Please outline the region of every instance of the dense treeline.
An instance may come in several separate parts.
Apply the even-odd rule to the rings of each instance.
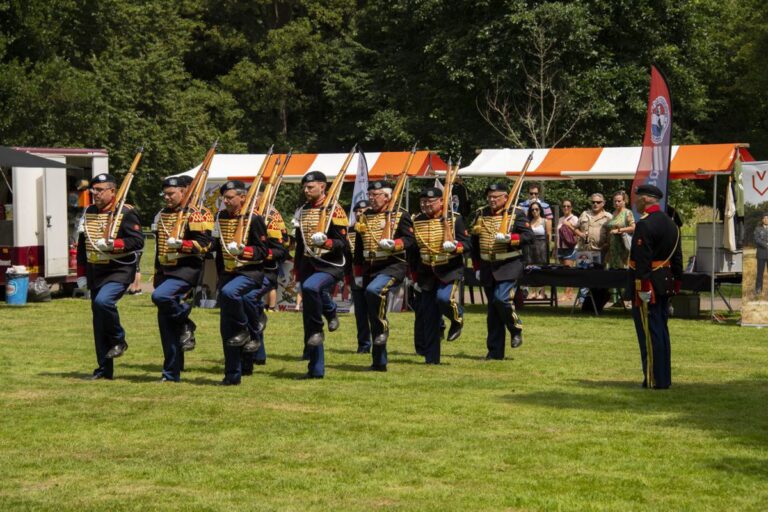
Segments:
[[[674,143],[749,141],[756,157],[768,157],[768,66],[768,9],[762,0],[620,0],[531,1],[515,0],[248,0],[0,0],[0,140],[7,145],[103,147],[110,151],[112,169],[125,169],[136,147],[145,142],[149,147],[135,186],[136,202],[147,209],[156,207],[159,176],[182,171],[200,161],[208,145],[219,137],[222,152],[263,152],[271,143],[297,151],[342,152],[358,141],[366,150],[403,150],[413,143],[470,161],[477,149],[485,147],[635,145],[641,142],[650,63],[657,62],[667,73],[675,107]],[[675,183],[676,196],[689,203],[704,195],[697,185]],[[582,194],[574,183],[548,185],[549,195]],[[578,183],[586,191],[616,189],[616,183]]]

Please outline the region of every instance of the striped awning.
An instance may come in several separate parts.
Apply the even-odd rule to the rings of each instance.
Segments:
[[[550,180],[555,179],[632,179],[636,172],[642,148],[637,147],[589,148],[520,149],[492,149],[482,150],[476,159],[468,166],[461,169],[458,174],[465,177],[480,176],[515,176],[521,172],[529,155],[533,152],[533,159],[526,175],[526,179]],[[747,144],[729,143],[725,144],[686,145],[672,146],[671,179],[682,179],[705,178],[712,174],[727,174],[731,172],[738,151],[743,161],[750,161],[754,160],[747,150]]]

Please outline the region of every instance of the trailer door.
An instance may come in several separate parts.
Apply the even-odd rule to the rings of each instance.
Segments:
[[[66,170],[59,168],[45,168],[43,174],[43,229],[44,233],[45,277],[61,277],[68,275],[68,237],[67,197]]]

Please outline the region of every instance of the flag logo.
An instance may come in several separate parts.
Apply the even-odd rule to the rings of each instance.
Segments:
[[[651,113],[651,139],[654,144],[661,144],[663,140],[670,123],[670,110],[666,98],[663,96],[659,96],[652,102]]]

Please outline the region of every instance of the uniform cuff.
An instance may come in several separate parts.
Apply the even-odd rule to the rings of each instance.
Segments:
[[[193,252],[193,246],[194,248],[193,241],[191,240],[182,240],[181,252],[186,253],[188,254]]]
[[[463,246],[462,242],[456,242],[456,249],[455,253],[458,254],[463,254],[464,250],[464,246]]]
[[[252,260],[254,255],[254,248],[251,246],[246,246],[243,251],[242,256],[242,258],[248,260]]]
[[[118,252],[123,252],[125,249],[125,244],[123,239],[115,239],[113,242],[113,252],[117,253]]]
[[[353,268],[353,273],[355,277],[362,277],[363,273],[363,267],[360,265],[354,265]]]
[[[395,244],[394,250],[397,251],[402,251],[404,248],[404,244],[402,240],[403,239],[396,239],[394,240]]]
[[[516,233],[514,233],[510,235],[510,240],[509,244],[513,246],[519,245],[520,243],[520,235]]]

